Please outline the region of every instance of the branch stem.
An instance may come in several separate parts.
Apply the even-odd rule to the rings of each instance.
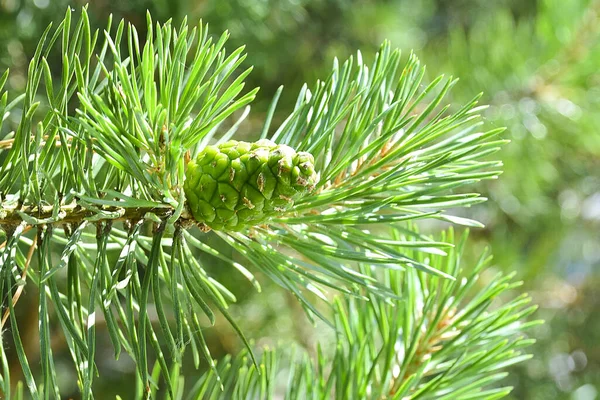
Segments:
[[[75,203],[62,205],[57,213],[54,206],[50,205],[39,208],[36,206],[12,206],[0,208],[0,227],[14,227],[18,225],[25,219],[23,215],[29,216],[40,221],[38,224],[32,223],[27,225],[39,225],[43,224],[50,225],[78,224],[89,218],[96,217],[98,213],[93,210],[85,208],[80,205]],[[174,210],[171,206],[161,207],[133,207],[99,206],[98,208],[107,213],[117,213],[118,216],[102,218],[101,219],[95,218],[96,221],[103,220],[116,222],[129,221],[136,221],[144,218],[150,213],[155,215],[160,219],[165,219],[169,217],[173,214]],[[195,224],[196,222],[188,212],[184,211],[177,222],[184,224]]]

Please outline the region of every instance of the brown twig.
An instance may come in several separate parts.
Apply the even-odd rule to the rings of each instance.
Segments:
[[[26,281],[27,274],[28,268],[31,262],[37,242],[37,232],[34,238],[33,237],[33,242],[30,247],[28,252],[24,266],[22,271],[21,276],[22,281]],[[17,289],[12,298],[12,303],[14,309],[24,289],[25,285],[19,285]],[[7,308],[4,314],[0,323],[0,331],[3,328],[10,314],[10,308]]]
[[[409,377],[420,368],[419,367],[427,360],[427,357],[443,349],[445,337],[447,333],[446,328],[452,324],[455,313],[454,309],[445,310],[445,313],[436,326],[433,334],[426,340],[420,339],[417,345],[414,357],[410,360],[405,372],[402,376],[398,376],[392,383],[389,395],[394,395],[398,387],[402,385],[407,377]]]
[[[61,206],[60,210],[58,214],[58,218],[51,220],[55,213],[54,206],[44,206],[39,208],[34,206],[9,207],[0,210],[0,226],[14,227],[22,223],[23,219],[22,214],[26,214],[40,220],[48,220],[43,224],[50,225],[77,224],[88,218],[96,215],[95,211],[84,208],[77,204],[73,203]],[[152,213],[162,219],[167,218],[172,215],[174,210],[170,207],[126,207],[106,206],[104,207],[99,207],[102,211],[109,212],[118,212],[119,216],[112,218],[107,218],[114,222],[133,221],[143,219],[148,213]],[[184,211],[180,217],[179,222],[187,226],[196,222],[188,212]]]
[[[12,148],[15,139],[13,138],[10,139],[0,140],[0,149],[8,149]],[[61,147],[62,143],[60,140],[60,136],[56,135],[54,138],[56,147]],[[48,139],[48,135],[44,135],[40,145],[44,146]],[[67,146],[71,145],[72,138],[68,137],[67,140]],[[35,138],[32,135],[31,139]]]

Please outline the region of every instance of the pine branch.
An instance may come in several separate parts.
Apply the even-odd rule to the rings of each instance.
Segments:
[[[43,206],[39,208],[31,206],[5,206],[0,215],[0,226],[4,226],[8,230],[24,222],[29,226],[44,225],[78,225],[87,220],[98,220],[109,219],[114,222],[145,220],[150,213],[160,220],[166,220],[176,212],[174,208],[163,204],[132,207],[121,207],[122,202],[115,200],[106,200],[96,208],[91,207],[85,208],[75,202],[58,208],[54,206]],[[177,222],[183,226],[189,226],[196,223],[188,212],[182,212]],[[105,215],[105,218],[97,218],[98,214]],[[115,206],[108,206],[109,201],[115,204]]]
[[[218,384],[218,371],[204,337],[202,321],[215,325],[215,311],[221,312],[243,340],[255,365],[251,346],[227,308],[237,298],[208,272],[209,261],[218,258],[242,274],[259,291],[261,286],[250,269],[259,271],[294,295],[309,314],[334,325],[343,311],[339,309],[332,323],[329,310],[316,307],[313,297],[331,306],[331,290],[384,307],[385,302],[404,296],[429,295],[415,282],[431,280],[443,288],[457,288],[456,271],[440,261],[441,257],[453,258],[452,241],[432,240],[404,223],[429,218],[475,227],[478,222],[445,213],[447,208],[471,206],[485,200],[476,193],[465,193],[461,187],[499,176],[501,163],[487,160],[503,143],[499,129],[484,131],[477,97],[455,110],[442,102],[456,80],[440,77],[423,86],[424,69],[413,54],[403,66],[399,52],[384,42],[372,66],[365,65],[360,54],[340,65],[336,60],[331,75],[309,91],[305,85],[290,116],[271,134],[272,141],[241,145],[229,141],[247,114],[246,110],[225,134],[221,125],[253,100],[257,90],[244,91],[244,79],[252,69],[238,70],[244,59],[243,48],[226,53],[226,32],[214,43],[204,25],[173,27],[171,21],[155,25],[148,15],[148,35],[143,45],[134,26],[109,22],[103,35],[91,29],[85,8],[73,27],[70,9],[57,29],[45,32],[31,62],[25,94],[8,104],[6,92],[0,98],[0,115],[19,104],[23,113],[17,130],[0,137],[0,227],[7,239],[0,249],[0,298],[7,300],[14,343],[31,396],[60,396],[50,341],[50,325],[59,321],[77,373],[82,398],[91,399],[96,375],[96,317],[102,313],[116,358],[124,351],[136,363],[138,394],[149,399],[161,379],[172,396],[179,391],[171,372],[177,370],[186,351],[191,351],[196,368],[204,356]],[[14,314],[14,283],[37,285],[39,293],[42,377],[33,377],[19,337]],[[210,233],[208,216],[219,213],[224,222],[261,202],[272,212],[255,224],[214,224]],[[435,333],[419,343],[402,367],[409,377],[421,372],[426,364],[420,354],[438,347]],[[58,84],[46,60],[56,43],[60,43],[63,62]],[[204,201],[207,213],[193,211],[190,194],[204,196],[203,177],[214,191]],[[385,325],[390,316],[379,316],[360,302],[365,318],[370,317],[373,327]],[[233,162],[239,171],[248,173],[243,188],[234,188]],[[410,290],[389,284],[400,270]],[[268,137],[277,96],[260,135]],[[291,182],[293,176],[303,179],[302,193],[287,194],[299,181]],[[159,324],[152,324],[147,313],[152,302],[155,306]],[[9,393],[10,373],[3,373],[0,390]],[[25,252],[35,248],[36,268],[30,268]],[[276,186],[284,197],[270,198],[264,188]],[[230,248],[247,260],[242,263],[222,250]],[[158,360],[154,370],[149,369],[150,352]],[[295,200],[287,209],[275,202]],[[56,248],[61,254],[58,263],[51,257]],[[274,164],[282,161],[283,169],[273,172]],[[376,228],[392,224],[398,231]],[[44,89],[46,100],[39,101],[38,93]],[[2,75],[0,90],[8,77]]]
[[[497,276],[483,283],[481,278],[491,259],[485,252],[475,266],[462,266],[460,259],[467,235],[455,240],[453,231],[448,231],[439,239],[457,244],[447,257],[434,256],[436,268],[457,276],[456,282],[413,271],[385,271],[385,282],[403,298],[392,302],[371,297],[369,302],[348,298],[337,298],[335,305],[336,337],[334,343],[320,342],[316,362],[303,350],[290,351],[284,346],[263,351],[259,374],[249,366],[244,353],[232,359],[228,357],[219,363],[220,378],[226,389],[224,394],[216,383],[216,372],[207,372],[194,387],[191,394],[205,398],[267,398],[281,394],[277,382],[288,381],[284,399],[306,398],[415,399],[419,398],[434,399],[503,398],[512,388],[500,386],[508,366],[527,360],[530,356],[522,351],[534,341],[523,336],[527,329],[540,321],[525,321],[535,309],[527,295],[509,298],[511,290],[522,283],[513,281],[511,276]],[[493,306],[495,299],[505,298],[504,306]],[[364,271],[376,271],[372,266],[364,264]]]

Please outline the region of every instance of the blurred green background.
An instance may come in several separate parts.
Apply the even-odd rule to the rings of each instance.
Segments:
[[[486,224],[486,228],[471,233],[472,257],[488,244],[493,249],[496,270],[515,271],[541,308],[535,317],[548,321],[529,333],[538,340],[532,350],[535,359],[513,368],[507,381],[515,387],[512,399],[566,399],[591,400],[600,396],[600,209],[600,1],[565,0],[382,0],[378,1],[310,0],[175,0],[133,1],[95,0],[88,6],[93,25],[103,28],[110,13],[137,25],[141,38],[145,35],[145,12],[148,8],[156,21],[187,19],[193,23],[201,17],[216,35],[227,29],[231,34],[228,50],[244,44],[249,55],[244,64],[256,66],[248,81],[248,87],[262,87],[243,134],[251,135],[260,127],[270,100],[280,84],[286,85],[275,118],[281,120],[293,106],[295,97],[303,83],[326,77],[335,56],[343,60],[360,49],[368,61],[385,38],[408,55],[412,50],[427,64],[429,79],[443,73],[462,78],[450,96],[458,104],[483,91],[482,103],[491,105],[485,113],[492,127],[508,126],[505,137],[511,140],[498,156],[506,163],[501,179],[478,187],[490,200],[483,205],[461,212]],[[263,294],[255,294],[249,284],[212,259],[211,273],[232,288],[240,301],[233,311],[246,331],[259,345],[291,340],[310,347],[318,337],[295,300],[264,279]],[[85,2],[58,0],[0,0],[0,72],[10,67],[9,89],[13,97],[24,89],[28,62],[47,23],[61,20],[68,4],[78,10]],[[98,354],[102,378],[97,380],[100,398],[112,397],[129,383],[135,368],[124,357],[116,363],[110,351]],[[19,304],[22,334],[33,361],[38,343],[35,296],[26,296]],[[214,357],[239,350],[239,341],[227,324],[221,321],[208,331]],[[68,374],[70,361],[66,347],[59,351],[60,334],[57,330],[57,364],[64,363],[65,388],[72,387],[76,396],[75,375]],[[50,61],[57,65],[60,59],[57,52]],[[11,118],[18,120],[18,110]]]

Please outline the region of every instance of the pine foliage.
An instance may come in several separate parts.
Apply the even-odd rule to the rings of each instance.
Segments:
[[[523,331],[538,322],[523,322],[535,309],[527,295],[518,296],[498,307],[491,305],[522,283],[513,281],[512,277],[498,274],[483,285],[481,281],[491,259],[486,251],[475,265],[464,266],[461,262],[461,253],[468,235],[455,239],[453,230],[443,233],[440,239],[455,246],[445,256],[429,255],[413,250],[412,255],[457,278],[453,281],[412,269],[402,270],[384,270],[383,279],[399,299],[391,302],[376,296],[369,296],[369,302],[352,298],[336,299],[334,304],[335,340],[318,348],[315,362],[307,351],[282,348],[264,351],[260,367],[261,374],[251,367],[246,353],[219,363],[220,378],[212,371],[203,376],[192,391],[194,398],[216,399],[223,397],[222,382],[227,397],[243,399],[274,398],[278,382],[287,382],[284,399],[493,399],[505,397],[512,388],[493,385],[507,376],[503,368],[530,358],[522,350],[533,341],[523,336]],[[376,274],[377,269],[372,265],[364,264],[361,269],[368,274]],[[404,238],[398,230],[390,232],[392,237]]]
[[[505,142],[498,137],[502,129],[485,130],[476,97],[455,108],[443,101],[457,80],[441,76],[425,84],[425,69],[412,53],[405,60],[386,41],[371,65],[365,64],[360,53],[342,63],[335,61],[329,77],[301,90],[294,109],[279,126],[270,126],[279,91],[258,137],[313,155],[318,178],[314,191],[266,222],[237,231],[201,229],[187,207],[184,186],[186,163],[209,145],[223,143],[234,137],[258,89],[245,89],[244,48],[226,52],[227,32],[214,40],[203,23],[196,26],[148,23],[148,36],[142,41],[132,24],[109,22],[104,31],[92,30],[85,8],[75,22],[69,9],[59,27],[45,30],[29,68],[25,93],[12,99],[5,91],[0,98],[1,115],[7,115],[18,104],[23,111],[15,132],[0,131],[0,294],[4,308],[1,389],[7,399],[13,397],[5,348],[13,345],[19,359],[25,384],[33,398],[61,398],[50,339],[53,326],[60,325],[76,370],[82,399],[92,398],[94,381],[100,371],[95,363],[97,323],[101,315],[117,359],[124,352],[136,363],[138,397],[152,398],[160,385],[168,398],[184,398],[179,371],[183,356],[191,352],[197,368],[204,357],[211,367],[191,396],[265,397],[274,386],[278,354],[263,353],[264,364],[258,364],[251,346],[228,309],[236,296],[208,273],[202,254],[224,261],[261,289],[252,271],[259,271],[293,294],[311,316],[333,325],[337,333],[336,350],[318,355],[316,367],[305,354],[289,376],[288,399],[306,396],[348,398],[441,398],[462,387],[463,398],[502,397],[506,389],[481,389],[502,377],[501,368],[525,358],[519,351],[530,342],[516,336],[524,326],[522,319],[532,311],[525,296],[488,311],[490,301],[513,286],[508,277],[499,278],[480,291],[474,289],[485,258],[470,271],[461,268],[452,233],[435,240],[418,232],[412,222],[429,219],[476,227],[479,223],[447,213],[449,208],[470,206],[486,200],[462,187],[499,176],[501,163],[488,158]],[[36,287],[39,294],[40,375],[34,374],[24,349],[14,311],[24,287]],[[251,366],[242,356],[231,363],[213,361],[202,328],[215,322],[215,313],[222,313],[246,344]],[[246,260],[242,264],[210,244],[207,238],[222,240]],[[51,71],[47,59],[53,48],[60,48],[62,71]],[[0,80],[1,89],[7,80],[8,70]]]

